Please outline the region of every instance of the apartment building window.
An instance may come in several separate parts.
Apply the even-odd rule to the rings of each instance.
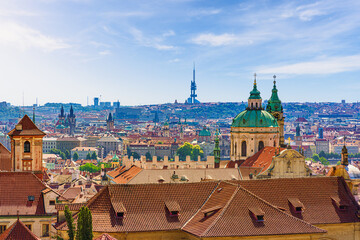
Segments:
[[[49,237],[49,224],[42,224],[42,237]]]
[[[8,225],[0,225],[0,234],[4,232],[6,230],[7,226]]]
[[[49,205],[55,205],[55,200],[50,200],[49,203]]]

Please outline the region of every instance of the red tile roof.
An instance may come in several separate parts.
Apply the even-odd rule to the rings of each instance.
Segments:
[[[11,153],[1,142],[0,144],[0,171],[11,171],[12,168]]]
[[[143,170],[142,169],[134,165],[127,170],[123,171],[113,179],[111,180],[118,184],[125,184],[127,183],[134,177],[139,173]]]
[[[37,127],[28,116],[29,115],[25,115],[20,121],[21,122],[17,123],[22,125],[22,130],[16,130],[16,128],[15,128],[8,133],[9,136],[31,136],[36,135],[45,136],[46,134],[37,128]]]
[[[0,172],[0,216],[4,216],[11,215],[15,216],[18,215],[45,215],[44,203],[43,200],[42,191],[48,187],[43,183],[33,174],[29,172]],[[34,196],[34,201],[29,201],[29,196]]]
[[[214,206],[222,206],[221,208],[217,207],[213,214],[206,215],[201,211],[196,214],[182,229],[194,235],[201,237],[219,237],[242,236],[280,235],[289,234],[322,233],[327,232],[321,229],[285,213],[239,186],[233,184],[221,182],[201,209],[208,208]],[[260,214],[264,216],[264,221],[258,221],[253,214]]]
[[[39,238],[28,229],[21,221],[18,220],[12,224],[9,228],[0,235],[0,240],[40,240],[40,238]]]
[[[120,184],[107,186],[88,202],[87,205],[92,213],[93,225],[93,231],[103,233],[178,230],[182,230],[199,237],[251,236],[324,233],[325,231],[314,226],[311,224],[326,224],[360,222],[355,213],[359,211],[359,206],[350,192],[343,178],[329,177],[309,178],[277,179],[234,181],[218,181],[175,184],[138,184],[134,185]],[[292,205],[304,207],[302,212],[294,212]],[[264,214],[264,221],[258,221],[253,214]],[[61,230],[66,230],[66,222],[56,227]],[[116,210],[124,213],[123,217],[116,217]],[[169,215],[171,210],[179,210],[178,214]],[[341,210],[339,205],[347,205],[347,210]],[[78,218],[75,214],[75,223]]]
[[[312,224],[323,224],[354,222],[359,222],[359,218],[356,216],[355,211],[359,210],[359,206],[355,200],[343,178],[339,177],[308,177],[306,178],[295,178],[291,179],[287,178],[277,179],[258,180],[232,181],[237,183],[241,186],[263,199],[280,208],[283,209],[290,214]],[[337,195],[341,199],[350,203],[346,211],[341,211],[337,209],[332,200],[333,195]],[[296,198],[303,204],[305,209],[302,213],[298,213],[293,210],[291,206],[291,198]]]
[[[275,150],[279,151],[279,149],[274,148],[276,147],[272,147],[266,146],[268,147],[265,147],[252,156],[245,160],[245,162],[240,166],[247,166],[261,168],[261,172],[258,172],[258,174],[263,174],[270,166],[272,162],[272,159],[275,155]],[[286,148],[281,148],[281,151],[285,149]]]
[[[106,233],[103,234],[97,238],[93,239],[96,240],[117,240],[117,239],[113,237]]]

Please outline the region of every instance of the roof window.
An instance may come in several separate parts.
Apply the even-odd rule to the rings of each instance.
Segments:
[[[294,210],[296,211],[294,212],[301,213],[303,211],[304,207],[304,206],[300,201],[298,198],[288,198],[288,200],[290,203],[293,209]]]
[[[217,205],[209,208],[204,209],[201,211],[204,215],[204,217],[209,217],[211,216],[221,209],[222,207],[221,205]]]
[[[35,201],[35,197],[31,195],[32,196],[28,196],[28,201]]]
[[[111,201],[113,208],[116,214],[116,217],[121,219],[125,217],[126,211],[126,210],[122,202],[119,202]]]
[[[350,204],[346,201],[339,198],[339,196],[335,196],[331,197],[332,200],[335,204],[339,210],[344,211],[348,209],[349,205]]]
[[[170,216],[175,217],[179,216],[179,213],[181,209],[179,205],[176,201],[165,201],[165,205],[170,214]]]
[[[252,214],[252,217],[258,222],[263,222],[264,220],[264,214],[265,214],[263,210],[262,212],[262,209],[258,207],[253,207],[255,208],[249,208],[249,210]]]

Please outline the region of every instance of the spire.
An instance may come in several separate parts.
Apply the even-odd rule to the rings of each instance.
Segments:
[[[268,104],[266,110],[271,113],[272,112],[282,112],[283,109],[282,106],[281,102],[278,96],[278,91],[276,85],[276,75],[274,75],[273,77],[274,81],[273,79],[274,86],[273,84],[272,94],[268,102]]]
[[[33,106],[33,122],[35,125],[35,106]]]
[[[108,117],[108,121],[112,121],[113,120],[111,112],[110,112]]]
[[[250,95],[249,99],[261,99],[260,93],[257,89],[256,76],[257,76],[255,72],[254,74],[254,84],[253,89],[250,93]]]
[[[346,138],[344,135],[344,145],[342,149],[341,158],[341,165],[347,166],[349,165],[348,158],[348,151],[346,147]]]
[[[71,103],[70,113],[70,117],[73,117],[74,115],[73,111],[73,107]]]
[[[64,114],[64,109],[62,104],[61,108],[60,117],[65,117]]]
[[[219,146],[219,133],[218,128],[215,133],[215,138],[214,142],[215,140],[214,154],[215,168],[219,168],[220,166],[220,154],[221,150]]]

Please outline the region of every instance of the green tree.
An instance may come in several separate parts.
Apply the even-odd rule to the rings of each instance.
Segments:
[[[67,234],[68,233],[69,240],[74,240],[75,234],[75,226],[73,222],[74,222],[74,220],[72,216],[72,214],[69,209],[67,204],[66,206],[65,204],[65,211],[64,211],[67,224],[68,228]]]
[[[54,148],[50,150],[50,153],[54,154],[59,155],[61,151],[57,149]]]
[[[326,157],[327,154],[323,151],[322,150],[319,154],[320,159],[322,157],[326,158],[327,156]]]
[[[184,144],[177,149],[177,155],[179,155],[179,159],[182,161],[185,161],[186,160],[186,156],[191,155],[193,146],[188,142],[185,142]]]
[[[145,156],[147,160],[151,160],[152,158],[151,154],[148,152],[145,154]]]
[[[327,159],[323,157],[320,157],[319,161],[324,165],[329,165],[329,163]]]
[[[320,162],[320,158],[318,154],[313,154],[312,159],[313,157],[314,161],[318,162],[319,160]]]
[[[67,159],[70,159],[71,158],[71,154],[69,150],[66,150],[65,153]]]
[[[86,157],[87,160],[91,160],[91,156],[90,152],[89,152]]]
[[[73,160],[76,161],[79,159],[79,156],[77,152],[76,151],[73,155]]]
[[[92,216],[90,210],[85,206],[83,206],[80,210],[78,217],[78,221],[76,235],[76,240],[91,240],[93,239],[92,224]]]
[[[204,154],[203,151],[199,145],[195,145],[195,147],[194,145],[191,153],[191,159],[196,161],[197,159],[198,161],[198,156],[200,156],[202,158]]]
[[[91,156],[91,159],[96,160],[97,160],[97,155],[95,151],[94,151]]]
[[[84,171],[92,173],[97,172],[99,172],[101,169],[102,168],[91,163],[87,163],[85,164],[80,166],[80,171]]]
[[[66,160],[67,158],[66,159],[66,154],[64,152],[60,152],[60,155],[61,159]]]
[[[338,161],[336,165],[340,165],[341,163],[341,161]]]

